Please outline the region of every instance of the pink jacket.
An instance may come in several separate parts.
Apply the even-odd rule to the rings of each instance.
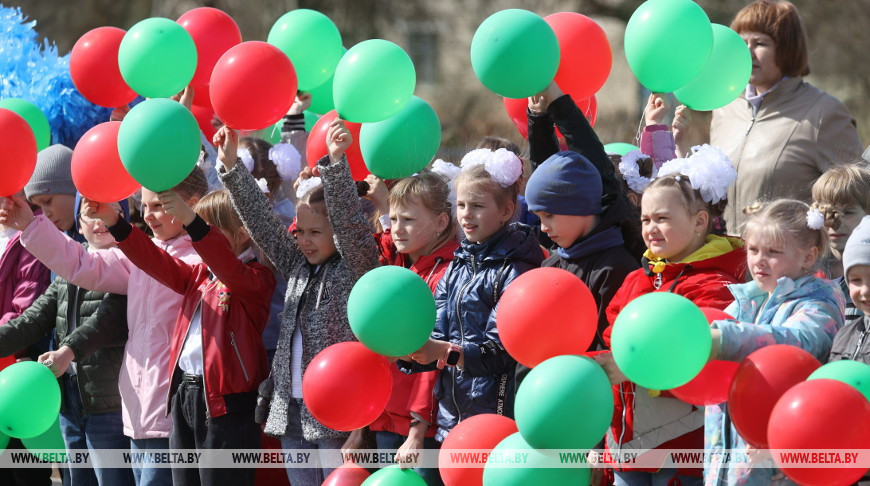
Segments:
[[[172,331],[182,305],[183,296],[157,282],[137,267],[117,248],[87,252],[85,248],[62,233],[44,216],[39,216],[21,234],[21,241],[28,250],[54,272],[75,285],[96,291],[128,295],[128,339],[125,349],[124,365],[119,376],[119,387],[122,399],[122,415],[125,435],[138,439],[168,437],[172,420],[167,415],[165,398],[169,392],[169,354]],[[151,240],[159,247],[175,257],[191,265],[202,262],[187,235],[167,241]]]
[[[660,168],[664,163],[678,157],[675,153],[675,146],[673,134],[666,125],[647,125],[643,130],[641,134],[640,145],[641,152],[651,157],[656,167]]]

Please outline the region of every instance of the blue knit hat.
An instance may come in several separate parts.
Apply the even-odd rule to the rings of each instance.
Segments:
[[[542,211],[552,214],[581,216],[601,214],[602,183],[600,174],[593,164],[585,157],[573,151],[564,151],[552,155],[535,170],[527,183],[525,196],[530,211]]]

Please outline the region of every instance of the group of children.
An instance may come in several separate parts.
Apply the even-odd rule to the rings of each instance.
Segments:
[[[215,134],[217,177],[224,188],[209,192],[209,179],[199,167],[170,192],[141,191],[141,214],[153,238],[128,221],[127,203],[106,204],[75,197],[69,176],[70,150],[57,145],[41,151],[35,176],[24,195],[4,200],[0,209],[6,256],[30,252],[41,264],[21,258],[15,278],[2,276],[3,298],[16,303],[0,327],[0,355],[24,351],[56,327],[56,349],[33,355],[61,379],[64,402],[60,420],[67,447],[93,449],[96,469],[72,469],[72,484],[254,484],[254,469],[102,469],[98,449],[256,449],[262,433],[280,438],[283,449],[319,450],[323,468],[286,468],[291,485],[320,484],[328,474],[327,453],[362,447],[370,430],[379,448],[407,451],[438,447],[454,426],[473,415],[489,413],[512,417],[515,391],[528,370],[517,364],[499,341],[496,318],[500,296],[516,277],[541,265],[562,268],[578,276],[593,292],[599,315],[592,351],[614,384],[615,415],[604,443],[609,449],[736,449],[748,447],[730,422],[726,404],[699,409],[664,392],[629,383],[608,352],[610,330],[619,311],[634,298],[650,292],[673,292],[734,317],[712,322],[713,359],[739,361],[766,344],[789,344],[803,348],[820,360],[853,359],[870,362],[870,343],[863,313],[870,310],[870,220],[860,223],[869,208],[870,171],[854,164],[830,170],[813,186],[814,206],[795,200],[772,201],[747,208],[745,228],[726,228],[722,217],[727,187],[737,177],[728,159],[712,146],[697,147],[687,158],[676,158],[672,134],[660,122],[667,108],[659,96],[651,95],[641,145],[644,152],[611,157],[574,101],[553,85],[529,101],[530,176],[521,155],[497,143],[468,152],[459,166],[441,161],[399,182],[369,177],[365,193],[354,183],[344,153],[354,141],[340,119],[330,124],[327,136],[328,155],[300,176],[293,193],[278,177],[277,149],[224,127]],[[345,433],[321,425],[306,407],[301,378],[312,359],[330,345],[355,339],[347,321],[347,298],[356,280],[378,265],[401,265],[417,273],[432,289],[437,306],[435,330],[421,349],[397,360],[392,368],[393,394],[384,414],[367,428]],[[741,470],[719,463],[705,470],[614,470],[615,484],[652,484],[677,478],[686,485],[713,482],[768,484],[776,469]],[[300,105],[285,123],[285,138],[304,153]],[[427,484],[440,484],[438,470],[419,469]],[[263,340],[271,321],[277,325],[277,340]],[[64,233],[76,226],[88,245]],[[58,275],[44,293],[48,270]],[[561,131],[567,149],[562,151],[554,129]],[[281,147],[286,160],[292,145]]]

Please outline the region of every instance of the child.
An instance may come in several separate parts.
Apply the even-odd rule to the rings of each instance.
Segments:
[[[812,188],[812,194],[815,204],[826,216],[830,246],[830,253],[822,258],[820,266],[824,276],[838,282],[846,299],[846,320],[850,320],[854,317],[864,315],[850,298],[850,292],[843,268],[843,252],[852,231],[870,211],[870,170],[856,165],[841,165],[830,169],[821,175]]]
[[[118,379],[127,335],[126,296],[97,292],[81,289],[58,277],[53,282],[45,294],[41,296],[20,316],[0,327],[0,355],[6,355],[28,346],[56,327],[59,350],[44,353],[38,360],[48,366],[60,380],[63,405],[60,414],[60,427],[67,449],[89,449],[96,468],[69,468],[71,484],[134,485],[131,469],[100,467],[100,449],[130,449],[129,438],[124,436],[121,415],[121,399],[118,389]],[[80,213],[77,219],[78,229],[84,236],[91,251],[113,247],[114,242],[102,222]],[[119,204],[112,204],[109,210],[126,213]],[[69,368],[73,359],[77,363]]]
[[[464,418],[483,413],[492,413],[513,417],[515,360],[506,352],[499,339],[496,324],[497,303],[505,288],[519,275],[541,264],[543,255],[531,228],[519,223],[509,223],[514,213],[522,165],[520,159],[505,149],[496,150],[477,149],[463,157],[462,171],[457,180],[457,219],[462,228],[465,238],[436,290],[437,315],[435,328],[430,339],[421,349],[409,355],[417,364],[398,361],[403,370],[426,371],[448,366],[440,375],[435,391],[439,406],[436,439],[442,442],[452,428]]]
[[[725,285],[742,281],[746,266],[742,240],[735,238],[711,235],[712,219],[719,215],[726,201],[722,198],[728,185],[733,182],[734,171],[726,157],[708,147],[688,161],[677,160],[663,165],[660,176],[645,190],[641,203],[643,236],[648,248],[643,259],[643,268],[630,273],[606,310],[611,324],[623,307],[636,297],[652,292],[672,292],[682,295],[701,307],[725,308],[733,299]],[[617,387],[614,420],[606,439],[608,449],[698,449],[703,443],[703,410],[673,398],[669,394],[647,389],[626,381],[608,353],[596,357]],[[633,484],[640,481],[680,479],[683,484],[700,484],[700,469],[678,470],[669,467],[658,471],[626,469],[615,471],[616,484]],[[612,326],[604,332],[608,346]],[[674,167],[680,171],[668,173]]]
[[[304,405],[301,382],[304,371],[315,355],[332,344],[355,340],[347,319],[347,300],[354,283],[366,272],[377,266],[377,251],[370,226],[361,215],[361,207],[344,153],[352,141],[351,136],[340,119],[330,125],[327,137],[329,156],[320,160],[318,166],[324,184],[299,196],[295,234],[290,234],[272,210],[267,199],[243,164],[238,164],[236,154],[238,140],[236,132],[224,127],[214,136],[225,171],[221,177],[245,227],[254,241],[288,282],[288,287],[281,331],[270,378],[260,386],[262,391],[273,389],[264,431],[268,434],[281,438],[284,449],[320,449],[321,462],[334,449],[357,447],[363,431],[354,431],[350,435],[330,429],[317,422]],[[304,469],[291,467],[286,470],[291,484],[320,484],[332,468]],[[317,184],[312,178],[303,185]]]
[[[555,250],[542,266],[563,268],[578,276],[591,290],[599,309],[598,327],[592,349],[606,349],[602,333],[609,326],[605,310],[625,277],[638,268],[636,261],[625,247],[620,225],[623,213],[602,208],[601,177],[595,167],[584,157],[574,152],[567,151],[554,154],[538,167],[529,180],[527,191],[528,208],[541,219],[541,228],[556,245]]]
[[[827,359],[835,333],[843,324],[844,300],[837,284],[814,276],[812,271],[819,257],[826,251],[827,237],[823,214],[800,201],[783,199],[766,205],[757,204],[743,211],[747,218],[743,233],[746,243],[747,262],[753,281],[743,284],[728,285],[735,301],[724,310],[735,319],[714,321],[712,325],[713,343],[711,359],[740,361],[759,348],[775,344],[787,344],[802,348],[823,362]],[[748,446],[733,426],[729,417],[727,404],[706,406],[705,429],[705,451],[709,457],[721,458],[727,455],[722,450],[745,451]],[[731,467],[728,462],[716,461],[705,468],[706,484],[771,484],[776,468],[745,468]]]
[[[172,449],[255,449],[259,447],[259,428],[253,419],[257,387],[267,374],[266,357],[261,334],[268,318],[270,299],[276,283],[270,270],[257,262],[250,239],[233,209],[226,191],[214,191],[197,202],[195,213],[176,192],[166,191],[158,195],[166,213],[181,221],[203,263],[188,264],[151,244],[145,234],[119,218],[102,204],[89,202],[88,213],[103,220],[123,253],[136,265],[157,281],[184,296],[170,346],[170,388],[172,423],[169,444]],[[254,469],[211,469],[173,468],[174,485],[253,484]]]
[[[555,134],[555,127],[564,135],[568,149],[586,158],[596,170],[600,177],[602,199],[601,205],[609,210],[610,216],[616,219],[621,229],[625,247],[638,263],[645,249],[638,220],[635,216],[631,203],[620,189],[620,183],[615,174],[614,166],[605,152],[602,144],[583,113],[576,105],[569,95],[565,95],[554,82],[547,89],[529,99],[529,130],[530,156],[533,165],[537,166],[559,151],[559,144]]]
[[[57,230],[45,216],[33,217],[24,201],[15,200],[15,207],[8,209],[10,216],[22,230],[21,240],[25,247],[49,268],[74,285],[96,291],[127,295],[128,339],[118,385],[122,399],[122,414],[125,435],[131,438],[131,449],[168,449],[171,423],[167,416],[166,399],[169,393],[169,351],[171,330],[174,326],[182,300],[181,296],[153,279],[137,267],[117,248],[89,252]],[[200,261],[180,221],[166,213],[157,194],[143,187],[142,194],[145,220],[154,233],[153,243],[189,264],[194,264]],[[195,204],[206,191],[207,183],[201,168],[195,167],[189,176],[173,189],[181,195],[189,206]],[[133,473],[138,486],[171,484],[171,471],[167,468],[156,468],[134,465]]]
[[[845,278],[848,283],[851,300],[860,314],[849,317],[847,313],[845,326],[835,335],[830,355],[829,361],[848,359],[870,364],[870,334],[866,316],[870,313],[870,216],[865,216],[858,226],[854,228],[842,253],[842,261]]]
[[[380,235],[379,244],[385,263],[409,268],[426,281],[433,293],[453,258],[458,245],[455,239],[456,225],[453,219],[447,183],[436,173],[425,171],[397,182],[387,196],[384,183],[372,175],[367,180],[372,187],[371,198],[380,211],[385,209],[389,213],[388,228]],[[433,388],[438,377],[438,372],[428,372],[409,375],[401,372],[397,367],[392,367],[393,385],[391,398],[384,413],[368,427],[374,432],[378,449],[398,450],[400,456],[405,451],[440,448],[434,437],[437,428],[435,421],[436,405],[433,395]],[[418,468],[417,471],[430,486],[442,484],[438,470]]]

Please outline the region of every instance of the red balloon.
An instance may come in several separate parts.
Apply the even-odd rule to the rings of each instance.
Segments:
[[[463,467],[451,467],[450,452],[454,450],[461,450],[490,451],[508,436],[518,432],[515,421],[504,416],[493,414],[480,414],[465,419],[454,427],[443,442],[439,456],[439,462],[440,474],[446,486],[478,486],[482,484],[485,460],[481,461],[479,468]]]
[[[242,42],[241,32],[235,21],[227,14],[221,10],[208,7],[201,7],[190,10],[176,20],[191,36],[196,46],[197,52],[197,67],[190,84],[196,86],[207,85],[210,81],[211,74],[220,57],[229,49]]]
[[[13,354],[9,356],[5,357],[0,357],[0,371],[13,364],[15,364],[16,360],[16,359]]]
[[[516,278],[506,289],[500,303],[497,318],[497,327],[500,340],[510,355],[525,366],[532,368],[546,359],[565,354],[580,354],[586,351],[594,339],[598,323],[598,307],[588,287],[575,275],[565,270],[552,267],[545,267],[531,270]]]
[[[217,131],[212,124],[212,122],[214,111],[209,107],[193,104],[191,107],[191,111],[196,119],[199,126],[209,143],[212,143],[213,137]]]
[[[364,468],[354,463],[348,463],[344,464],[332,472],[325,480],[321,486],[360,486],[371,474]]]
[[[718,320],[733,320],[734,317],[719,309],[707,307],[701,307],[700,309],[708,320],[708,323]]]
[[[194,96],[193,105],[197,105],[202,107],[206,107],[213,112],[214,111],[211,104],[210,95],[209,85],[199,85],[194,87]]]
[[[78,142],[73,152],[71,164],[72,178],[77,189],[83,196],[98,202],[113,202],[125,199],[135,192],[141,186],[129,174],[124,167],[119,156],[117,144],[118,134],[121,125],[121,121],[109,121],[95,126],[86,132]]]
[[[262,41],[248,41],[232,47],[221,56],[213,70],[209,87],[211,104],[220,119],[228,126],[237,130],[258,130],[275,124],[287,113],[294,102],[297,90],[297,77],[293,66],[286,54],[276,47]]]
[[[328,150],[326,140],[329,125],[338,117],[336,110],[332,110],[322,116],[313,126],[306,143],[306,159],[309,167],[314,168],[318,160],[328,155]],[[345,121],[346,126],[352,135],[353,141],[346,154],[354,181],[364,180],[369,174],[359,147],[361,124]]]
[[[528,139],[528,115],[527,111],[528,105],[528,98],[518,99],[503,98],[503,100],[507,114],[516,127],[521,136],[525,139]],[[594,126],[597,118],[597,101],[595,96],[578,100],[572,96],[579,109],[584,113],[591,126]],[[556,129],[557,136],[562,139],[563,135]]]
[[[771,414],[767,432],[771,449],[853,450],[860,453],[870,448],[870,402],[855,388],[839,381],[827,379],[819,379],[799,383],[787,391],[776,404]],[[774,452],[773,457],[777,464],[789,478],[800,484],[815,485],[853,485],[867,472],[867,468],[850,468],[846,467],[822,468],[790,467],[782,462],[780,454]]]
[[[70,54],[69,65],[71,78],[78,91],[90,102],[103,107],[113,108],[125,105],[133,101],[137,95],[126,83],[121,75],[118,63],[118,55],[120,44],[127,31],[113,27],[99,27],[84,34],[75,44]]]
[[[740,363],[719,360],[715,360],[708,363],[695,378],[683,386],[670,390],[673,395],[683,401],[698,406],[704,406],[722,403],[727,401],[731,387]]]
[[[775,404],[786,391],[796,384],[807,379],[809,375],[822,365],[812,355],[802,349],[788,345],[770,345],[755,351],[739,364],[729,395],[728,406],[733,424],[742,437],[752,446],[759,449],[768,449],[767,431],[769,419]]]
[[[554,80],[566,93],[570,93],[580,99],[593,96],[605,83],[610,73],[612,65],[612,54],[611,47],[605,32],[599,24],[582,14],[571,12],[559,12],[543,18],[550,25],[559,41],[560,51],[560,65]]]
[[[7,197],[18,194],[24,187],[30,179],[35,168],[37,155],[37,148],[36,139],[32,129],[25,119],[13,111],[6,109],[0,109],[0,144],[3,148],[4,154],[0,161],[0,171],[3,175],[0,179],[0,196]]]
[[[302,387],[308,409],[321,424],[334,430],[347,431],[356,430],[373,422],[385,409],[390,397],[392,386],[392,381],[389,362],[386,358],[369,350],[359,342],[341,342],[328,347],[316,355],[307,367],[303,377]]]

